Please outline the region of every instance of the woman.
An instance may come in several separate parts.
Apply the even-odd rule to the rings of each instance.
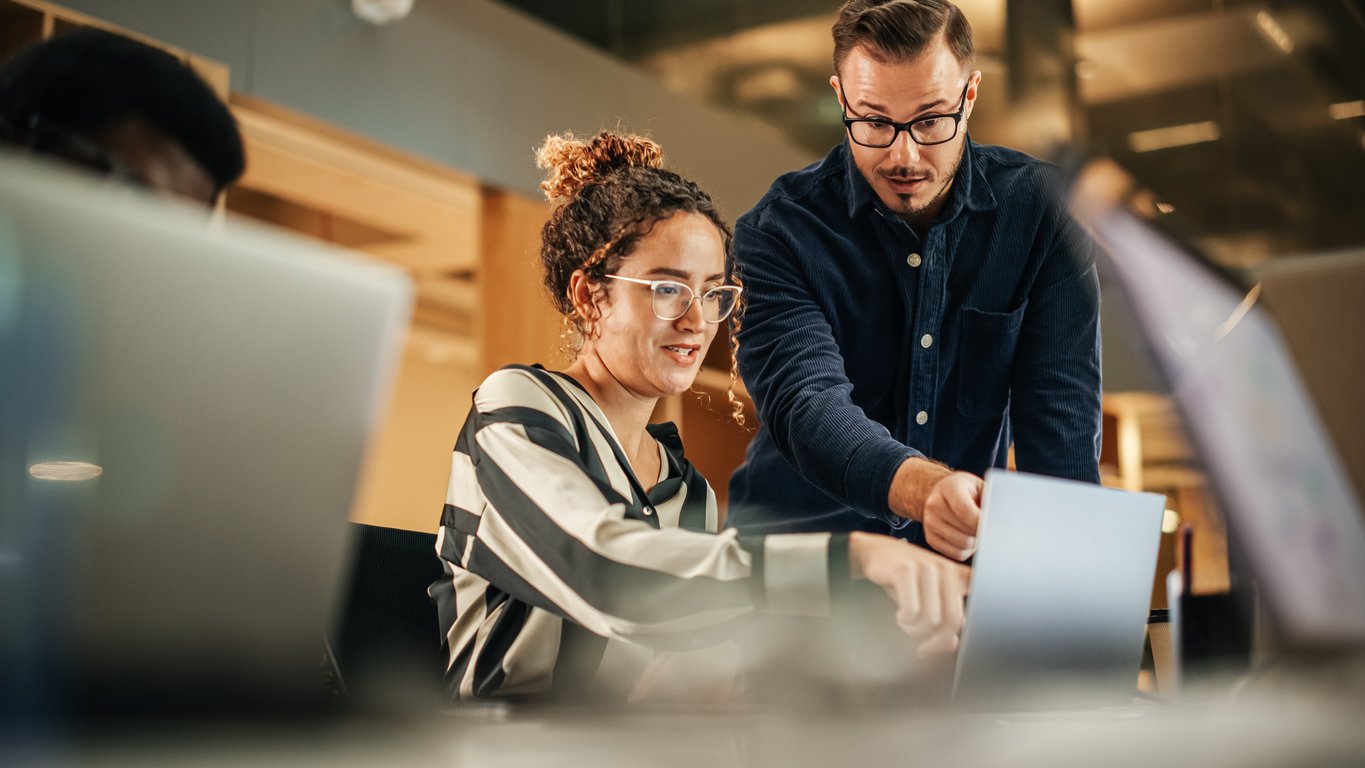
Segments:
[[[447,679],[453,699],[548,693],[574,698],[635,693],[657,651],[691,651],[716,645],[761,614],[828,615],[828,594],[852,576],[882,585],[898,605],[897,620],[909,634],[929,637],[920,650],[955,649],[966,585],[966,568],[926,551],[883,536],[812,534],[741,537],[733,529],[718,534],[716,497],[687,460],[673,424],[647,424],[658,400],[690,389],[717,328],[737,309],[742,288],[724,279],[729,233],[710,198],[693,183],[662,167],[659,145],[641,137],[603,132],[587,141],[551,136],[539,151],[539,164],[550,171],[542,187],[556,206],[541,235],[545,286],[577,338],[575,359],[562,373],[522,365],[501,369],[483,381],[456,446],[438,543],[447,577],[432,586],[448,648]]]

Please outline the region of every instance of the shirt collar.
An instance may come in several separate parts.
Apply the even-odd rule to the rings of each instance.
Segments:
[[[952,187],[949,192],[949,198],[936,223],[951,221],[964,209],[975,212],[995,209],[997,202],[978,160],[979,151],[968,135],[963,158]],[[856,217],[865,208],[870,208],[891,216],[857,167],[846,136],[841,146],[846,166],[846,182],[848,186],[848,212],[850,217]]]

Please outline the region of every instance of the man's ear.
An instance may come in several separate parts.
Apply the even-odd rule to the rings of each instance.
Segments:
[[[836,99],[840,107],[842,113],[847,114],[847,108],[843,101],[843,97],[841,91],[839,78],[837,74],[830,76],[829,84],[835,93]]]
[[[969,118],[973,110],[977,97],[980,83],[982,79],[983,75],[981,71],[977,70],[972,72],[969,81],[970,85],[968,86],[965,101],[963,119]]]

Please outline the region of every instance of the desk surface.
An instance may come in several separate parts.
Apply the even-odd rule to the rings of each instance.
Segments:
[[[956,713],[913,708],[833,710],[593,713],[485,708],[413,719],[352,719],[302,726],[212,724],[191,726],[122,728],[102,735],[51,733],[0,749],[11,765],[169,766],[310,765],[399,767],[411,765],[548,768],[632,766],[745,767],[926,765],[1017,766],[1212,766],[1361,765],[1365,758],[1365,665],[1353,665],[1305,676],[1295,672],[1254,681],[1229,701],[1226,690],[1212,700],[1116,710],[1008,715]]]

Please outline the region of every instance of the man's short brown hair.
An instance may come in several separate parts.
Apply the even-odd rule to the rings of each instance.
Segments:
[[[850,51],[861,46],[877,60],[900,62],[916,57],[942,34],[956,58],[967,67],[974,63],[975,53],[970,24],[958,7],[946,0],[847,0],[840,9],[837,21],[833,27],[835,74]]]

